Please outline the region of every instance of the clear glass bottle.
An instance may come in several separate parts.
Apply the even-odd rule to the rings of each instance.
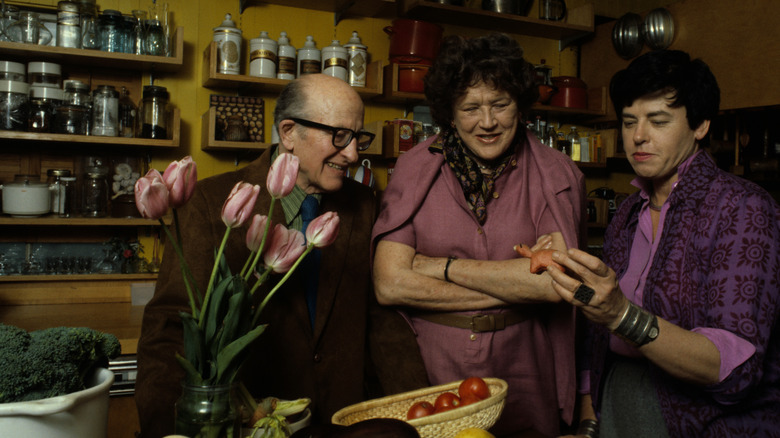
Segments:
[[[100,50],[100,42],[98,30],[98,21],[96,15],[88,14],[82,14],[82,35],[81,46],[83,49]]]
[[[135,137],[136,119],[137,110],[136,106],[130,98],[129,95],[129,90],[123,86],[120,92],[118,115],[119,119],[119,136],[131,138]]]
[[[132,53],[139,55],[145,54],[144,48],[145,28],[144,28],[147,15],[146,11],[137,9],[132,11],[132,14],[135,21],[131,32],[132,48]]]
[[[571,146],[571,153],[570,155],[573,161],[581,161],[581,148],[580,137],[578,132],[576,126],[571,126],[570,132],[567,136],[567,140]]]
[[[97,136],[117,136],[119,131],[118,116],[119,98],[119,94],[113,86],[109,85],[99,85],[93,92],[92,100],[93,104],[92,113],[92,121],[91,134]]]
[[[166,87],[150,85],[143,88],[143,97],[140,110],[141,126],[141,137],[155,139],[167,139],[168,109],[168,104],[169,94]]]

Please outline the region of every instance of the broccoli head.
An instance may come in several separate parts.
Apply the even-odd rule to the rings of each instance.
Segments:
[[[29,332],[16,327],[0,323],[0,403],[34,400],[62,395],[85,389],[85,379],[98,367],[107,367],[109,359],[117,357],[122,350],[116,336],[84,327],[58,327]]]

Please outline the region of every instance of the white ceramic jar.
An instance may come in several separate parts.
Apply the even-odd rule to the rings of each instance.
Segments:
[[[363,45],[357,31],[353,31],[350,39],[344,46],[349,54],[348,83],[354,87],[366,87],[366,73],[368,62],[367,46]]]
[[[322,61],[322,72],[323,74],[339,78],[346,82],[348,79],[348,73],[349,55],[347,49],[342,46],[338,40],[332,40],[331,44],[323,48],[321,53]]]
[[[272,78],[276,78],[276,72],[278,45],[276,41],[270,38],[267,31],[261,31],[259,37],[255,38],[250,41],[250,52],[249,75],[259,77]]]
[[[307,36],[304,45],[301,49],[298,49],[297,56],[297,78],[304,74],[313,74],[321,72],[321,51],[317,48],[312,36]]]
[[[232,19],[231,14],[226,14],[224,20],[221,25],[213,29],[213,41],[217,42],[218,46],[218,65],[217,67],[218,73],[240,75],[241,59],[242,31],[236,27],[235,23]]]
[[[289,44],[289,40],[286,32],[282,31],[278,43],[277,70],[277,78],[280,79],[290,80],[295,79],[297,70],[296,55],[296,50],[293,46]]]

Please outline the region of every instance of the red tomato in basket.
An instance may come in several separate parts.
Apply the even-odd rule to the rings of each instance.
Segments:
[[[439,395],[436,399],[434,405],[435,413],[444,412],[455,408],[460,406],[460,398],[455,394],[451,392],[446,392]]]
[[[459,386],[458,393],[461,399],[462,405],[468,404],[488,398],[490,395],[490,391],[486,382],[482,378],[473,376],[464,380]],[[466,403],[467,400],[470,403]]]
[[[426,401],[422,401],[416,403],[411,406],[407,413],[407,419],[409,420],[413,419],[420,418],[433,414],[435,410],[434,406],[430,403]]]

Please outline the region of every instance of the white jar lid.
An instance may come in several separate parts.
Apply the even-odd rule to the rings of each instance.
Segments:
[[[25,69],[25,65],[20,63],[9,61],[0,61],[0,72],[17,73],[22,75],[26,75]]]
[[[89,91],[89,85],[79,80],[72,79],[68,79],[63,81],[63,89],[68,90],[68,89],[75,90],[84,90]]]
[[[17,81],[4,80],[0,80],[0,92],[9,93],[19,93],[27,95],[29,92],[29,84],[25,82]]]
[[[63,100],[64,93],[62,89],[52,87],[40,86],[30,86],[30,93],[31,97],[35,98],[50,99],[59,100]]]
[[[29,62],[27,67],[28,71],[28,74],[40,73],[57,75],[61,75],[61,67],[59,64],[48,62]]]

